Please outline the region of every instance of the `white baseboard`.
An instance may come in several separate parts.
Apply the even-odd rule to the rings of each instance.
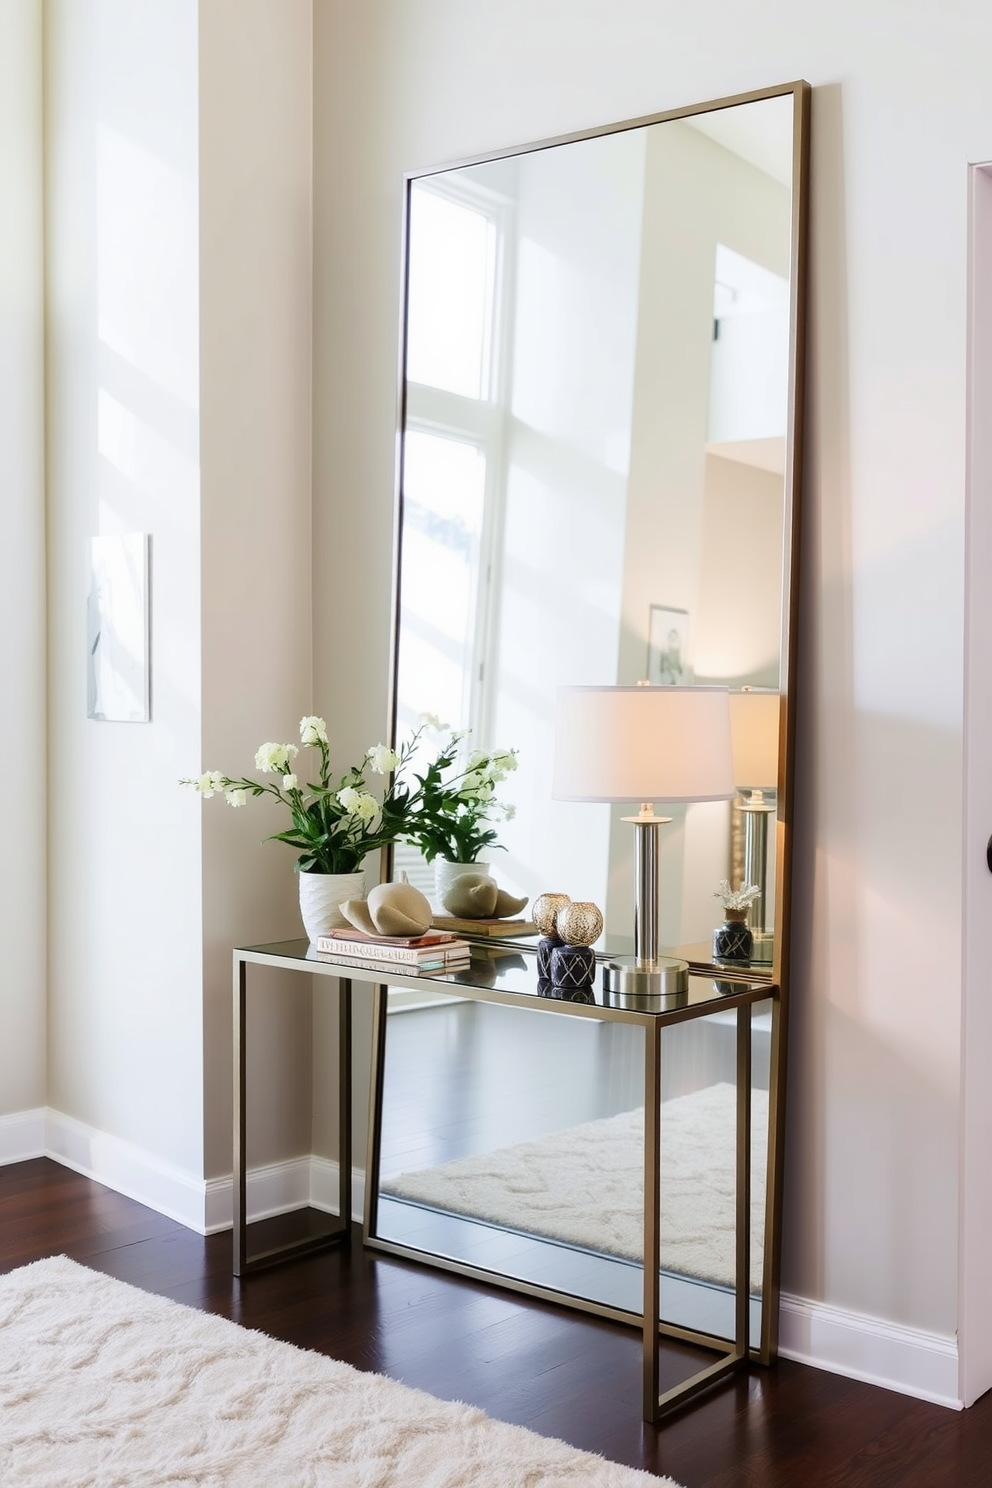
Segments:
[[[231,1228],[233,1213],[233,1182],[231,1176],[204,1181],[140,1148],[54,1110],[43,1108],[0,1117],[0,1166],[44,1156],[141,1203],[199,1233],[207,1234]],[[319,1157],[306,1156],[252,1169],[248,1175],[247,1207],[250,1222],[311,1204],[329,1212],[338,1213],[339,1172],[337,1163]],[[364,1201],[364,1173],[356,1168],[353,1178],[353,1218],[361,1220]]]
[[[782,1293],[780,1311],[780,1352],[783,1357],[955,1409],[965,1406],[959,1392],[958,1339],[930,1333]]]
[[[47,1113],[45,1107],[36,1109],[0,1116],[0,1166],[24,1161],[46,1155],[45,1129]]]
[[[0,1165],[45,1155],[205,1235],[232,1227],[233,1185],[231,1176],[206,1180],[187,1174],[144,1150],[52,1110],[43,1108],[0,1117]],[[956,1409],[963,1408],[958,1382],[957,1338],[929,1333],[783,1293],[780,1318],[780,1351],[785,1358]],[[255,1168],[248,1175],[248,1214],[251,1221],[309,1205],[334,1213],[339,1212],[339,1171],[336,1163],[315,1155]],[[353,1170],[352,1218],[361,1222],[364,1202],[364,1171]]]
[[[189,1228],[203,1233],[204,1181],[164,1161],[146,1150],[96,1129],[50,1108],[45,1114],[45,1155],[72,1169],[173,1219]]]
[[[339,1168],[336,1162],[315,1155],[250,1169],[247,1176],[247,1212],[250,1223],[308,1205],[335,1214],[339,1213]],[[210,1179],[205,1186],[204,1221],[200,1232],[210,1234],[231,1228],[233,1212],[233,1178]],[[364,1198],[364,1171],[353,1168],[352,1195],[352,1218],[360,1222],[363,1216]]]

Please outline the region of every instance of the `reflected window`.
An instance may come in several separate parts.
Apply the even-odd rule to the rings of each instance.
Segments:
[[[421,712],[429,712],[454,725],[467,718],[476,665],[474,656],[486,475],[486,455],[478,443],[411,429],[406,438],[404,477],[404,560],[401,612],[403,643],[400,660],[399,697],[401,727],[414,728]]]
[[[410,198],[410,237],[407,374],[411,381],[473,399],[489,399],[492,380],[493,328],[498,238],[496,224],[487,212],[451,199],[425,186],[414,185]]]
[[[398,687],[400,732],[414,728],[423,712],[434,714],[454,728],[472,728],[481,742],[485,722],[481,715],[481,673],[489,625],[490,548],[499,523],[502,422],[501,330],[508,202],[495,189],[480,182],[439,185],[431,181],[412,183],[410,194],[410,247],[407,316],[407,398],[403,466],[403,585]]]

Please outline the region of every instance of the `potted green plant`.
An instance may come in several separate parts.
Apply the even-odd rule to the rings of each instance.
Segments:
[[[180,782],[197,790],[204,800],[222,794],[232,808],[244,807],[250,797],[271,796],[288,808],[292,826],[266,839],[284,842],[299,853],[295,867],[299,877],[301,915],[310,940],[345,923],[338,905],[364,893],[363,861],[367,855],[407,835],[412,807],[410,791],[394,772],[401,770],[414,741],[398,753],[381,743],[368,749],[360,765],[354,766],[335,781],[331,777],[330,754],[325,720],[311,715],[300,721],[300,746],[318,750],[317,779],[303,781],[293,767],[300,748],[293,744],[265,743],[256,751],[255,764],[261,773],[281,777],[276,783],[244,777],[235,778],[214,770]],[[380,800],[370,789],[366,777],[370,774],[387,778]]]
[[[410,818],[402,835],[435,865],[435,892],[439,904],[452,880],[462,872],[484,868],[482,854],[498,844],[494,819],[511,820],[515,809],[496,798],[497,788],[517,766],[516,750],[466,751],[467,731],[454,731],[427,715],[404,754],[404,762],[416,754],[426,732],[434,732],[445,738],[433,759],[422,770],[409,766],[417,787],[409,792]]]

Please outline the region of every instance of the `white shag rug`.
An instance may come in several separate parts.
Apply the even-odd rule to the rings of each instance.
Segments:
[[[662,1488],[676,1485],[489,1418],[476,1408],[439,1401],[427,1394],[128,1286],[57,1256],[0,1276],[0,1482],[7,1488],[281,1488]]]
[[[639,1263],[643,1261],[643,1109],[639,1108],[508,1147],[383,1179],[384,1194]],[[728,1083],[720,1083],[662,1103],[661,1261],[663,1270],[728,1286],[734,1286],[736,1194],[736,1089]],[[752,1091],[752,1291],[760,1293],[763,1244],[768,1108],[767,1091]]]

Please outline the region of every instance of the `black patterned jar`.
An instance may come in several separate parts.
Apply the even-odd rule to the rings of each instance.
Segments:
[[[753,950],[753,934],[746,922],[747,910],[726,908],[724,923],[713,931],[712,949],[714,959],[720,961],[750,961]]]
[[[568,944],[564,944],[554,948],[551,954],[551,980],[555,988],[564,991],[580,991],[592,986],[595,975],[595,955],[590,946]]]

